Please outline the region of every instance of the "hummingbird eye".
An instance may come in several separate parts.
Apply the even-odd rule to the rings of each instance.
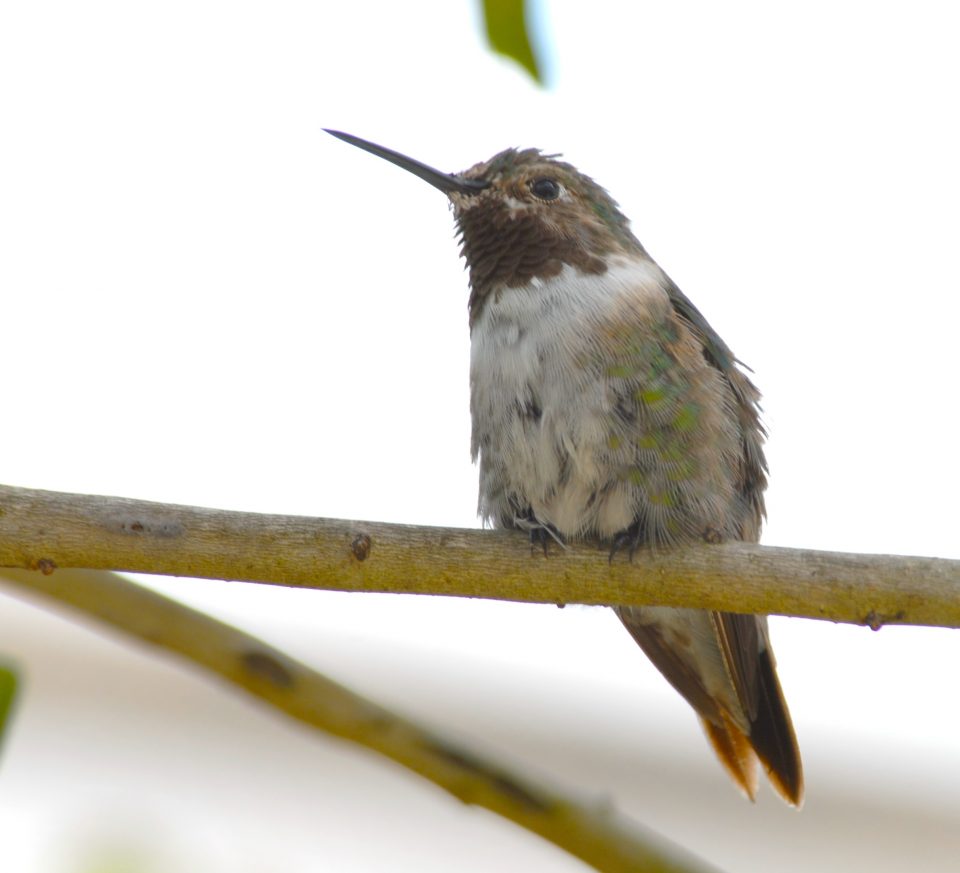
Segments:
[[[561,190],[559,183],[554,179],[547,177],[534,179],[530,184],[530,188],[532,192],[537,198],[547,201],[555,200],[559,197]]]

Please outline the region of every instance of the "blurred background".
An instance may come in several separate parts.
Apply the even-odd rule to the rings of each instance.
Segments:
[[[642,242],[756,374],[770,431],[767,545],[958,558],[956,323],[960,312],[957,10],[946,2],[673,3],[537,2],[528,11],[549,88],[539,89],[518,65],[489,53],[475,2],[30,2],[0,6],[0,287],[3,293],[4,422],[0,445],[2,483],[244,510],[475,527],[476,473],[469,460],[467,287],[443,196],[409,175],[321,133],[322,125],[348,130],[453,172],[514,144],[559,152],[613,192]],[[960,745],[955,680],[960,638],[954,630],[869,629],[773,618],[775,648],[805,760],[808,799],[798,814],[763,789],[756,806],[741,799],[713,758],[693,716],[606,610],[284,590],[193,580],[139,579],[257,634],[355,689],[517,766],[615,806],[729,871],[902,871],[954,871],[960,847]],[[0,866],[11,873],[180,873],[184,871],[583,870],[583,864],[494,816],[462,805],[398,767],[293,724],[184,666],[2,589],[0,581],[0,655],[24,681],[0,762]]]

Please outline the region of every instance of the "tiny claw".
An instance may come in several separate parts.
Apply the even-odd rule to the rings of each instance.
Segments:
[[[631,526],[616,534],[613,538],[608,558],[608,563],[612,564],[614,557],[626,547],[629,547],[628,556],[628,560],[632,562],[640,543],[640,529],[639,522],[634,522]]]
[[[529,534],[531,553],[533,553],[538,545],[542,548],[544,557],[548,557],[548,544],[549,540],[546,531],[541,527],[529,529]]]
[[[545,557],[549,555],[548,546],[551,540],[564,549],[568,548],[553,525],[543,523],[536,520],[531,513],[531,517],[515,517],[514,524],[520,529],[528,532],[532,553],[537,546],[541,547]]]

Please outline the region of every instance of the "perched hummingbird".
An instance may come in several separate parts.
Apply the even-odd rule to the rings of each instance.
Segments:
[[[479,515],[496,527],[522,529],[545,548],[549,539],[596,543],[617,551],[705,541],[758,541],[764,511],[766,467],[756,388],[738,366],[739,362],[695,306],[648,255],[610,194],[570,164],[534,149],[507,149],[459,174],[445,174],[404,155],[345,133],[329,130],[332,135],[398,165],[444,192],[451,202],[470,281],[472,453],[480,468]],[[793,806],[802,803],[803,779],[797,742],[775,668],[765,617],[666,607],[613,606],[622,623],[670,683],[695,709],[722,764],[749,798],[756,796],[758,759],[776,790]]]

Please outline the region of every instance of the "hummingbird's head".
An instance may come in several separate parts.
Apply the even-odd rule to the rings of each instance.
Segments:
[[[520,287],[534,280],[556,276],[567,266],[585,274],[603,274],[612,257],[643,254],[642,246],[629,230],[629,222],[606,191],[572,165],[534,149],[507,149],[459,174],[446,174],[397,152],[338,131],[327,132],[402,167],[444,192],[451,202],[461,238],[463,255],[469,269],[472,292],[471,309],[497,287]]]
[[[479,191],[449,193],[462,241],[462,251],[470,269],[473,290],[502,283],[510,288],[525,284],[534,278],[547,278],[559,274],[565,265],[584,273],[600,274],[606,271],[610,258],[642,251],[617,203],[604,189],[572,165],[534,149],[508,149],[460,174],[465,181],[482,182],[487,186]]]

